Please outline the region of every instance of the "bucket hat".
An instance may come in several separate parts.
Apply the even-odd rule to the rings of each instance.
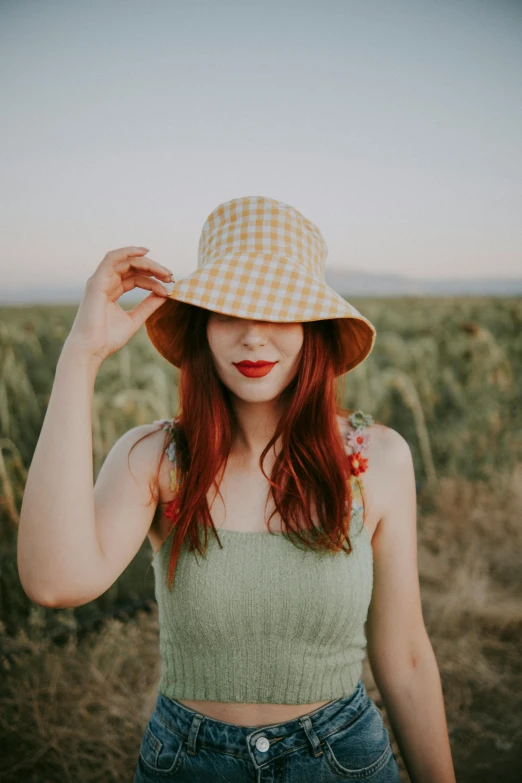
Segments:
[[[165,301],[145,321],[146,332],[154,346],[165,359],[177,367],[181,367],[184,341],[187,337],[183,325],[186,315],[185,303],[241,318],[282,323],[338,319],[344,352],[343,365],[336,369],[336,376],[350,371],[365,359],[373,348],[377,332],[371,322],[326,283],[324,272],[328,248],[319,228],[291,205],[268,197],[250,196],[230,200],[217,206],[206,219],[199,240],[197,269],[187,277],[177,280]]]

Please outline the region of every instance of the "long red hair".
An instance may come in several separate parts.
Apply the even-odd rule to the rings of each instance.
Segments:
[[[275,507],[267,523],[276,511],[281,515],[283,529],[295,543],[300,542],[311,549],[352,552],[352,548],[348,533],[352,501],[350,476],[351,469],[336,416],[347,412],[336,403],[343,375],[337,376],[336,369],[342,365],[342,345],[337,322],[333,320],[303,322],[304,338],[298,372],[280,396],[284,411],[272,437],[261,454],[260,468],[270,484]],[[222,545],[210,515],[206,494],[225,463],[238,428],[228,390],[214,370],[205,328],[211,311],[185,303],[186,312],[182,320],[185,331],[184,352],[180,373],[179,408],[173,435],[176,461],[176,493],[163,512],[171,523],[162,543],[173,533],[167,583],[171,588],[180,551],[186,540],[190,551],[206,552],[209,528]],[[263,469],[264,458],[281,435],[281,448],[269,477]],[[315,509],[317,524],[312,519],[311,508]],[[201,526],[204,532],[203,542],[198,532]]]

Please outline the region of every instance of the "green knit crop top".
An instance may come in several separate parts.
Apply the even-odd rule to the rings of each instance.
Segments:
[[[171,533],[153,559],[160,634],[161,677],[158,688],[168,698],[258,703],[303,704],[340,698],[351,693],[359,680],[366,651],[365,625],[373,587],[373,555],[370,537],[364,524],[362,497],[357,475],[366,468],[367,460],[363,455],[370,435],[365,429],[373,420],[369,415],[357,410],[350,418],[356,429],[346,440],[351,449],[353,501],[350,525],[351,553],[316,552],[299,548],[283,534],[218,529],[222,550],[213,534],[208,536],[208,549],[204,558],[182,545],[172,591],[168,590],[167,579]],[[173,426],[173,420],[156,420],[166,429]],[[170,460],[176,461],[171,442],[166,450]]]

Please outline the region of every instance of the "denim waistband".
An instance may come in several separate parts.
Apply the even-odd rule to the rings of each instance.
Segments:
[[[194,755],[199,747],[204,746],[208,749],[236,755],[245,758],[253,757],[258,763],[269,761],[309,743],[315,756],[322,753],[320,742],[326,737],[351,723],[370,702],[361,676],[352,693],[328,703],[302,716],[280,723],[261,726],[243,726],[218,720],[197,712],[159,692],[155,710],[157,717],[172,731],[182,736],[186,744],[187,753]]]

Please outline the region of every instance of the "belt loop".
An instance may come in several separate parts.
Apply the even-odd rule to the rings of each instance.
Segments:
[[[300,722],[311,744],[314,757],[322,756],[323,750],[318,736],[313,728],[312,723],[309,716],[307,715],[300,718]]]
[[[199,713],[195,713],[192,720],[187,739],[187,753],[191,755],[196,755],[197,750],[196,747],[196,741],[198,732],[200,725],[203,720],[205,716]]]

